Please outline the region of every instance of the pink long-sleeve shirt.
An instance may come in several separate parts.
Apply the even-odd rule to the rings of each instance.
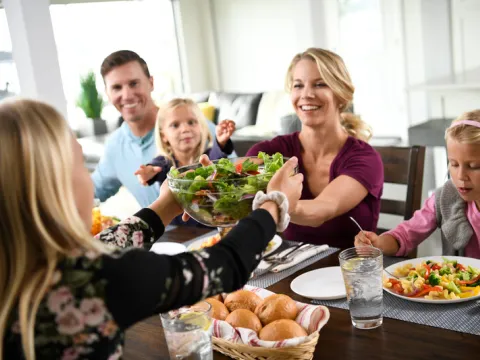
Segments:
[[[424,206],[420,210],[416,211],[411,219],[403,222],[392,230],[387,232],[397,240],[400,246],[396,256],[405,256],[416,247],[437,229],[435,205],[435,194],[432,194],[425,202]],[[464,255],[467,257],[480,258],[480,212],[473,201],[468,202],[466,212],[467,218],[472,227],[474,232],[465,249]]]

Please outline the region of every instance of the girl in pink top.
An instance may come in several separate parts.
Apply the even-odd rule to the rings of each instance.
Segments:
[[[372,245],[382,250],[385,255],[405,256],[429,236],[435,229],[440,228],[442,237],[442,254],[447,255],[461,255],[480,259],[480,109],[465,113],[451,123],[445,134],[451,180],[447,181],[441,188],[437,189],[431,197],[427,199],[422,209],[416,211],[411,219],[402,223],[392,230],[378,236],[372,232],[359,232],[355,238],[355,246]]]

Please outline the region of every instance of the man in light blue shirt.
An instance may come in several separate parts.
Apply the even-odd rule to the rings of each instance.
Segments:
[[[149,206],[159,195],[159,186],[145,187],[139,183],[134,173],[141,165],[149,162],[156,155],[156,148],[153,134],[158,108],[154,103],[151,96],[153,89],[153,78],[150,74],[146,62],[134,51],[122,50],[113,53],[104,60],[101,66],[101,73],[104,80],[107,95],[110,101],[120,113],[123,120],[123,124],[108,137],[105,147],[105,152],[92,176],[95,189],[95,195],[101,202],[116,194],[121,186],[125,186],[133,195],[142,207]]]
[[[134,173],[142,164],[149,163],[157,154],[155,142],[154,130],[158,108],[154,103],[151,96],[153,89],[153,78],[150,74],[146,62],[134,51],[122,50],[113,53],[104,60],[101,66],[101,73],[104,80],[107,95],[110,101],[120,113],[123,120],[122,125],[110,135],[106,141],[104,154],[92,175],[95,191],[95,197],[103,201],[116,194],[122,186],[126,187],[136,199],[141,207],[148,207],[159,196],[159,184],[146,187],[140,184]],[[210,131],[215,135],[215,125],[208,120]]]

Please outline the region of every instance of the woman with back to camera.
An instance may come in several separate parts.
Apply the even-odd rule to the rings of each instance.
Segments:
[[[142,246],[145,241],[153,242],[164,233],[164,225],[182,212],[165,182],[158,200],[100,235],[102,242],[90,236],[93,201],[93,184],[83,161],[82,150],[65,121],[58,112],[46,104],[29,100],[16,100],[0,103],[0,110],[0,235],[0,360],[20,359],[117,359],[121,357],[125,329],[149,316],[195,302],[214,294],[236,290],[245,284],[275,232],[286,226],[288,216],[285,210],[294,207],[301,193],[302,175],[289,176],[298,162],[292,158],[277,172],[268,185],[266,198],[258,203],[260,208],[244,219],[219,243],[209,249],[172,256],[160,255],[140,249],[112,250],[105,243],[119,247]]]
[[[286,86],[291,95],[292,104],[302,124],[301,131],[256,144],[246,154],[255,155],[261,151],[271,154],[279,151],[285,156],[296,156],[299,160],[299,171],[304,174],[304,179],[302,195],[291,217],[291,222],[285,233],[287,239],[347,248],[354,246],[354,238],[359,230],[348,217],[353,217],[365,230],[376,231],[380,209],[380,199],[383,187],[383,166],[380,156],[367,142],[371,136],[371,130],[359,117],[345,112],[352,103],[354,90],[349,74],[341,57],[330,51],[317,48],[311,48],[294,56],[288,69],[286,80]]]

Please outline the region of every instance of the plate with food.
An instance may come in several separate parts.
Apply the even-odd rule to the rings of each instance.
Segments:
[[[468,301],[480,298],[480,260],[478,259],[454,256],[431,256],[406,260],[385,268],[383,283],[383,287],[385,291],[397,297],[410,301],[425,303],[448,304]],[[396,278],[390,275],[389,273],[393,274]]]
[[[94,207],[92,210],[92,222],[91,233],[92,235],[96,235],[102,231],[119,223],[120,223],[120,219],[114,216],[110,216],[104,215],[101,212],[99,207]]]
[[[201,238],[190,244],[187,248],[188,251],[193,251],[202,249],[208,247],[212,246],[219,242],[221,238],[219,234],[214,234],[216,235]],[[273,239],[269,242],[265,251],[263,255],[265,256],[270,254],[279,248],[282,243],[281,236],[275,235]]]

